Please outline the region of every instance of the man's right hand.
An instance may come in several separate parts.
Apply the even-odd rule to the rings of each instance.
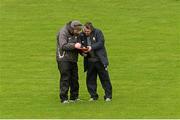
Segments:
[[[80,49],[81,48],[81,44],[79,43],[75,43],[75,47],[76,49]]]

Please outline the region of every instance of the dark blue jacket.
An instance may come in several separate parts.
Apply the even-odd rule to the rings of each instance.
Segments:
[[[107,67],[109,64],[107,54],[105,47],[105,43],[104,45],[105,42],[103,34],[101,30],[95,28],[92,32],[90,36],[90,38],[92,41],[92,46],[91,44],[92,49],[97,57],[101,60],[99,61],[105,66],[103,67]],[[81,33],[80,36],[81,44],[85,46],[86,48],[87,44],[87,36],[83,33]],[[88,70],[87,69],[88,61],[87,57],[84,57],[84,71]]]

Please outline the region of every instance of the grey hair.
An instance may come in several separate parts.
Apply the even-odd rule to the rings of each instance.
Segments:
[[[75,20],[73,21],[72,21],[70,25],[73,29],[78,26],[82,26],[82,25],[79,21]]]

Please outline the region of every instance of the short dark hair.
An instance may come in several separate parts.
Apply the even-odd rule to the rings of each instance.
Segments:
[[[93,30],[94,28],[93,24],[91,22],[87,22],[83,25],[88,29]]]

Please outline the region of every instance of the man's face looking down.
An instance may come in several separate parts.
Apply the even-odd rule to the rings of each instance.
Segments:
[[[92,31],[92,30],[85,27],[83,28],[83,32],[84,32],[86,36],[90,36],[90,35]]]

